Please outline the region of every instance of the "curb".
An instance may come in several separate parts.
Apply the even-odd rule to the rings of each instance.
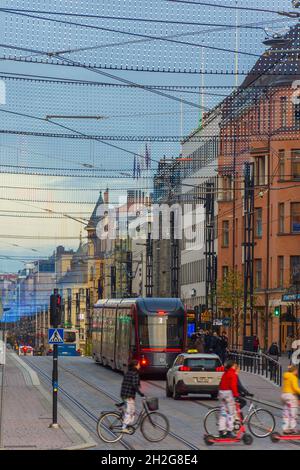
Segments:
[[[91,437],[89,433],[71,414],[64,406],[59,403],[58,407],[58,411],[69,425],[74,432],[81,438],[83,442],[69,447],[58,449],[59,450],[81,450],[97,446],[97,444]],[[52,400],[51,393],[46,390],[42,384],[41,384],[37,373],[27,364],[16,355],[12,355],[14,360],[16,358],[17,365],[24,370],[29,374],[32,382],[32,385],[37,387],[39,391],[43,396],[46,401],[51,404]]]
[[[40,386],[40,381],[38,376],[36,372],[27,365],[24,361],[20,359],[18,355],[14,353],[11,353],[10,356],[11,359],[16,362],[18,367],[22,370],[25,381],[27,385]],[[28,377],[24,374],[24,370],[30,377],[31,384],[28,384]]]

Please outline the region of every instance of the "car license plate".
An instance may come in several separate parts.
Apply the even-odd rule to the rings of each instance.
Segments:
[[[202,383],[206,384],[210,383],[210,379],[206,377],[196,377],[195,380],[196,383]]]

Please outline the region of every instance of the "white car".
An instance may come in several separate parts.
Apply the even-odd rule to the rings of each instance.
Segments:
[[[178,399],[183,395],[188,395],[189,393],[198,394],[209,394],[213,399],[217,398],[219,385],[224,370],[220,358],[215,354],[206,354],[198,353],[193,351],[178,355],[169,371],[168,369],[166,380],[166,396]]]

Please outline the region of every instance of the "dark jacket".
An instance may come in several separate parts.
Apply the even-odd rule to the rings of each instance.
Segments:
[[[136,394],[137,393],[138,393],[142,396],[144,396],[140,390],[139,389],[140,385],[140,381],[139,374],[137,370],[129,370],[124,376],[121,388],[121,392],[120,394],[122,398],[122,399],[131,398],[135,398]]]

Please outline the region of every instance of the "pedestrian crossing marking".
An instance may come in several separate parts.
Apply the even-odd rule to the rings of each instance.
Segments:
[[[49,329],[48,332],[48,343],[51,344],[59,344],[64,343],[64,330],[62,329]]]

